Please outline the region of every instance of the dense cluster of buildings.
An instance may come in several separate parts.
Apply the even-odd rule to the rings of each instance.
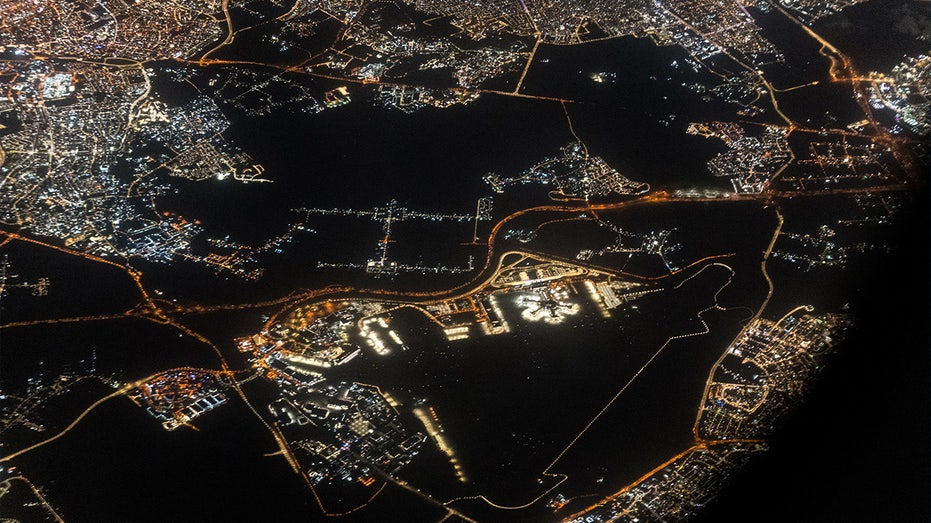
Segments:
[[[581,513],[565,518],[563,523],[603,523],[621,521],[629,523],[646,523],[656,521],[685,521],[699,513],[704,505],[713,500],[721,490],[724,478],[748,461],[753,455],[766,449],[766,445],[761,443],[731,443],[696,447],[678,456],[650,474],[647,478],[605,499]]]
[[[693,516],[719,493],[725,478],[744,465],[751,456],[767,449],[764,438],[772,433],[775,423],[801,398],[807,384],[851,325],[848,317],[835,314],[810,315],[810,307],[799,307],[776,322],[760,318],[748,325],[711,370],[695,426],[696,440],[695,445],[664,463],[633,484],[564,519],[570,523],[681,521]]]
[[[476,40],[507,34],[521,36],[534,36],[545,42],[564,45],[611,37],[630,35],[651,38],[661,45],[681,45],[693,55],[703,59],[725,51],[738,55],[755,65],[782,60],[780,52],[763,37],[750,15],[736,3],[683,0],[660,2],[633,0],[618,2],[599,0],[587,0],[576,2],[546,2],[535,0],[520,2],[502,2],[494,0],[483,0],[466,4],[444,0],[413,0],[411,4],[421,11],[450,16],[454,25]]]
[[[4,23],[0,28],[0,42],[13,43],[43,55],[70,56],[93,59],[104,59],[115,57],[132,60],[189,56],[220,37],[223,29],[214,15],[221,11],[221,0],[211,0],[200,2],[165,2],[151,3],[110,0],[91,4],[77,3],[62,3],[52,0],[10,2],[4,6]]]
[[[312,484],[336,483],[344,487],[368,487],[372,478],[379,473],[395,474],[415,457],[426,438],[423,434],[406,428],[398,413],[377,388],[357,383],[329,383],[303,389],[286,391],[280,400],[270,405],[270,409],[294,447],[295,454],[302,471]],[[320,434],[320,428],[326,429],[326,434]]]
[[[274,423],[283,434],[302,474],[317,488],[335,487],[352,508],[353,494],[369,492],[378,476],[395,474],[415,457],[426,439],[425,435],[410,428],[401,418],[390,395],[375,386],[328,379],[324,373],[330,368],[350,362],[365,349],[381,357],[408,348],[388,323],[380,305],[350,302],[326,303],[296,307],[284,325],[277,324],[267,331],[237,340],[237,347],[246,354],[261,376],[278,387],[278,397],[267,406]]]
[[[643,194],[649,190],[649,184],[630,180],[609,165],[600,157],[590,156],[582,143],[574,142],[561,148],[560,154],[545,159],[526,169],[516,176],[506,177],[491,173],[483,177],[496,193],[504,193],[510,186],[530,184],[554,187],[549,196],[554,200],[585,199],[617,195]]]
[[[147,381],[128,393],[130,399],[159,421],[166,430],[174,430],[179,427],[189,425],[192,420],[226,403],[227,398],[214,374],[200,369],[177,369],[164,372],[151,377]]]
[[[747,327],[738,339],[733,342],[722,359],[712,371],[701,408],[697,428],[699,437],[711,440],[721,440],[764,437],[772,432],[776,421],[802,397],[806,385],[835,345],[843,338],[851,320],[842,315],[826,314],[817,316],[790,314],[776,322],[759,319]]]
[[[704,124],[691,124],[687,130],[691,134],[721,139],[728,149],[717,155],[708,162],[708,166],[713,175],[728,179],[737,193],[759,193],[768,187],[771,182],[794,157],[786,138],[787,130],[781,127],[765,125],[751,133],[744,127],[739,124],[730,122],[712,122]]]
[[[875,109],[888,108],[894,112],[898,123],[919,135],[925,136],[931,133],[931,58],[930,53],[907,58],[903,62],[895,66],[889,76],[876,73],[870,75],[870,85],[866,90]]]
[[[197,180],[232,178],[243,182],[261,181],[262,167],[220,135],[230,124],[211,98],[202,95],[180,106],[168,106],[150,93],[152,74],[142,67],[108,68],[96,64],[40,58],[22,50],[6,50],[19,58],[10,62],[18,79],[0,100],[0,111],[14,109],[20,126],[0,138],[5,157],[0,169],[4,182],[0,195],[0,219],[42,236],[54,238],[74,249],[102,256],[140,257],[150,261],[169,262],[180,257],[200,261],[202,255],[191,253],[191,240],[204,230],[196,221],[169,213],[155,213],[154,196],[174,191],[164,175]]]
[[[307,71],[343,76],[367,83],[385,83],[422,84],[433,87],[475,88],[489,80],[517,71],[527,59],[529,51],[525,43],[513,37],[503,41],[476,43],[467,38],[440,33],[435,30],[416,31],[423,28],[424,13],[417,13],[409,7],[400,4],[372,3],[360,11],[353,11],[346,6],[334,7],[336,16],[345,16],[347,26],[342,38],[325,52]],[[428,106],[433,99],[442,105],[444,96],[431,96],[427,91],[423,97]],[[470,101],[459,96],[458,103]],[[401,103],[397,106],[411,108],[409,104]]]

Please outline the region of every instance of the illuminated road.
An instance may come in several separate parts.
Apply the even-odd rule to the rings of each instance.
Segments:
[[[854,69],[851,60],[837,48],[807,25],[803,23],[775,1],[768,1],[770,5],[802,29],[822,46],[819,52],[830,60],[831,64],[829,74],[834,81],[849,82],[854,93],[854,99],[865,116],[873,132],[873,139],[892,149],[894,157],[904,168],[909,175],[916,178],[920,176],[920,172],[911,153],[906,147],[909,142],[906,138],[894,136],[875,119],[872,108],[869,103],[869,97],[865,95],[860,84],[863,79]]]
[[[229,10],[229,0],[222,0],[221,5],[221,10],[223,14],[227,28],[227,35],[218,45],[204,53],[201,58],[201,62],[208,56],[219,50],[219,49],[232,43],[235,37],[236,32],[234,29],[233,24]]]
[[[761,266],[761,272],[767,282],[768,289],[766,297],[752,317],[748,319],[741,330],[734,339],[740,339],[751,326],[761,315],[764,311],[774,291],[774,285],[766,269],[766,264],[777,240],[781,233],[781,230],[784,223],[784,218],[777,208],[776,213],[778,221],[770,242],[767,248],[762,255]],[[703,441],[699,436],[699,425],[702,414],[700,409],[696,415],[696,419],[693,426],[693,435],[697,441]],[[704,387],[702,398],[708,397],[709,392],[713,379],[713,375],[709,374]],[[727,351],[723,351],[721,355],[713,364],[712,369],[717,368],[723,361],[727,355]]]
[[[694,202],[726,204],[730,202],[754,202],[763,203],[782,197],[794,197],[797,193],[768,193],[761,195],[742,194],[716,198],[675,196],[667,192],[659,191],[650,194],[607,203],[547,205],[519,210],[499,220],[486,237],[488,249],[484,265],[471,281],[451,289],[433,292],[402,292],[335,286],[299,293],[292,293],[278,299],[248,304],[201,306],[164,306],[150,297],[143,284],[143,273],[133,268],[113,261],[35,240],[15,233],[2,232],[4,242],[21,241],[118,268],[134,281],[142,298],[138,307],[122,314],[29,321],[7,324],[0,327],[7,328],[45,323],[66,322],[102,321],[130,316],[143,318],[172,327],[208,346],[215,352],[221,363],[221,374],[233,375],[221,350],[213,341],[182,324],[178,319],[186,315],[225,310],[278,306],[283,308],[270,318],[266,327],[295,306],[312,300],[366,298],[403,302],[416,306],[432,301],[466,296],[489,284],[498,274],[505,259],[512,251],[501,251],[499,235],[508,224],[519,218],[534,214],[569,214],[568,219],[581,219],[579,215],[597,212],[625,210],[675,203]],[[497,509],[518,510],[538,502],[566,480],[566,475],[552,471],[559,461],[616,402],[630,386],[674,340],[703,335],[709,331],[701,315],[711,310],[723,308],[715,301],[714,305],[695,313],[704,328],[698,331],[670,336],[638,370],[570,441],[541,472],[541,476],[557,480],[537,496],[523,503],[510,505],[496,502],[483,495],[474,496]],[[0,458],[0,462],[5,462],[46,445],[64,436],[98,406],[111,399],[122,395],[144,382],[147,378],[127,385],[93,403],[62,431],[45,440]],[[271,434],[279,449],[275,454],[283,456],[295,472],[304,477],[286,439],[275,426],[269,424],[251,403],[237,381],[233,378],[230,383],[255,416]],[[762,255],[761,270],[768,286],[767,297],[753,318],[760,317],[775,287],[766,270],[766,263],[780,234],[783,221],[781,213],[775,209],[778,222],[771,240]],[[449,505],[465,498],[442,502],[431,497],[415,487],[385,475],[386,480],[421,496],[433,504],[444,507],[451,515],[470,520]],[[702,265],[699,273],[712,266],[728,267],[718,261],[733,254],[721,254],[698,260],[678,272],[649,278],[635,275],[624,275],[645,280],[664,278]],[[696,448],[716,443],[699,440],[696,427]],[[849,191],[832,191],[821,194],[845,193]]]
[[[695,315],[699,320],[703,328],[699,331],[670,336],[621,388],[617,392],[573,439],[569,443],[542,472],[546,475],[556,464],[577,442],[610,408],[634,382],[667,347],[670,343],[676,340],[708,334],[710,330],[703,317],[706,312],[713,310],[725,310],[717,302],[717,295],[730,284],[734,271],[728,266],[717,262],[704,267],[688,278],[677,284],[676,289],[701,273],[709,267],[716,265],[726,268],[731,274],[727,281],[714,293],[714,305],[698,311]]]
[[[250,65],[278,70],[285,72],[353,84],[364,85],[375,85],[413,89],[424,87],[419,85],[349,77],[343,76],[330,75],[307,70],[303,64],[293,65],[283,65],[252,61],[208,59],[194,60],[186,60],[176,58],[175,61],[199,66],[222,65]],[[518,92],[479,88],[464,88],[456,87],[443,89],[458,92],[498,95],[502,96],[553,102],[568,103],[573,103],[573,100],[552,96],[523,94]]]
[[[748,440],[734,439],[729,441],[697,442],[691,447],[675,455],[613,494],[606,497],[578,512],[564,518],[563,521],[573,520],[583,515],[589,511],[599,506],[612,501],[623,495],[638,485],[692,452],[706,450],[716,445],[728,445],[744,443],[745,444],[763,443],[763,440]]]
[[[1,458],[0,462],[5,462],[50,443],[62,437],[75,427],[80,421],[96,408],[105,402],[109,400],[123,395],[146,382],[150,378],[145,378],[134,382],[130,383],[118,389],[114,392],[96,401],[86,409],[62,431],[51,437],[25,448]]]
[[[230,378],[229,384],[268,431],[279,449],[272,455],[282,455],[295,472],[306,480],[285,436],[254,407],[240,385],[259,375],[255,374],[242,381],[235,379],[235,374],[252,370],[232,370],[219,344],[184,324],[185,317],[232,310],[277,308],[264,327],[268,328],[299,304],[329,299],[374,299],[399,303],[398,307],[413,307],[435,320],[423,306],[439,301],[467,297],[489,285],[500,273],[509,254],[532,254],[544,260],[560,260],[559,256],[513,250],[500,234],[518,219],[541,217],[535,222],[537,230],[555,223],[598,219],[598,213],[636,209],[686,202],[725,205],[731,202],[752,202],[773,207],[778,222],[759,266],[768,289],[765,297],[738,337],[765,312],[776,287],[767,270],[767,262],[784,226],[778,200],[803,196],[814,199],[821,195],[876,193],[910,188],[903,184],[874,188],[842,189],[806,192],[778,192],[767,190],[760,194],[731,194],[720,197],[687,197],[659,191],[606,203],[592,204],[582,199],[562,195],[560,202],[520,210],[499,219],[487,234],[485,261],[469,282],[442,291],[397,291],[339,285],[306,291],[296,291],[275,299],[243,303],[181,305],[152,297],[145,286],[143,272],[133,266],[128,258],[108,259],[29,237],[21,232],[0,231],[0,249],[16,241],[115,268],[131,279],[138,290],[138,303],[127,311],[105,314],[26,320],[0,324],[1,329],[139,318],[171,328],[210,348],[218,359],[221,369],[208,371]],[[603,417],[673,341],[708,334],[704,313],[726,309],[718,304],[718,296],[731,282],[730,278],[715,292],[712,306],[694,312],[703,329],[670,336],[606,402],[540,473],[554,481],[541,494],[523,504],[499,504],[482,495],[441,502],[418,488],[379,470],[384,482],[366,503],[340,514],[328,513],[309,480],[308,485],[324,514],[331,516],[348,514],[364,508],[391,483],[446,511],[445,519],[454,517],[474,521],[450,506],[463,499],[477,499],[502,510],[521,510],[541,501],[569,477],[552,471],[564,457]],[[830,134],[868,138],[888,148],[910,176],[920,178],[906,139],[894,136],[877,122],[861,84],[877,80],[857,74],[847,56],[775,1],[768,3],[821,45],[819,52],[830,61],[829,75],[834,82],[850,84],[869,125],[870,135],[831,129]],[[171,58],[177,62],[203,68],[246,66],[262,68],[280,75],[291,74],[363,86],[379,86],[418,89],[426,86],[327,74],[309,69],[319,54],[294,65],[210,58],[249,28],[235,29],[228,0],[221,0],[222,19],[211,15],[210,20],[226,24],[224,39],[194,60]],[[573,100],[552,96],[520,93],[543,38],[524,0],[519,0],[534,29],[534,41],[513,90],[447,88],[451,92],[513,97],[561,105],[571,134],[583,147],[587,159],[589,152],[573,126],[568,107]],[[777,94],[819,85],[819,80],[777,90],[762,72],[733,55],[721,44],[719,50],[754,75],[765,90],[775,113],[785,121],[786,137],[794,133],[823,133],[821,129],[803,128],[781,110]],[[735,272],[722,261],[734,253],[707,256],[669,274],[642,276],[562,258],[563,262],[644,281],[653,281],[694,272],[676,285],[676,289],[713,266]],[[152,93],[146,62],[115,57],[90,60],[69,56],[45,57],[35,54],[35,59],[84,62],[116,69],[140,68],[145,81],[144,91],[129,105],[126,127],[133,127],[138,107]],[[149,380],[152,376],[125,385],[93,402],[59,433],[0,458],[0,462],[8,462],[64,437],[99,406],[130,391]],[[617,498],[635,485],[691,452],[726,444],[759,442],[755,440],[701,440],[698,430],[700,411],[693,427],[695,444],[601,502]],[[11,477],[0,484],[0,488],[14,480],[27,483],[56,521],[62,520],[37,489],[24,477]],[[704,40],[715,43],[715,34],[704,34],[657,1],[656,5]],[[300,0],[295,1],[277,20],[285,20],[305,6]],[[771,178],[778,179],[789,166],[797,165],[794,153],[789,147],[791,157]],[[390,238],[387,232],[382,243],[382,265]],[[48,149],[48,166],[56,165],[53,148]],[[57,137],[51,126],[45,139],[52,144]],[[141,176],[130,184],[125,196],[131,196]],[[478,244],[478,211],[472,242]],[[707,396],[713,377],[708,375],[703,398]],[[350,23],[322,9],[324,13],[346,25]],[[5,162],[7,151],[0,148],[0,166]],[[805,306],[786,313],[776,325]],[[338,33],[334,45],[345,36],[345,28]],[[583,17],[574,31],[579,40]],[[723,353],[714,365],[720,365],[727,353]],[[164,163],[151,170],[149,175],[162,168]],[[12,88],[6,96],[13,99]]]
[[[507,224],[516,219],[534,213],[580,213],[626,209],[647,205],[675,202],[724,202],[757,201],[758,195],[736,195],[726,198],[701,198],[679,197],[663,192],[657,192],[652,194],[616,202],[597,204],[563,205],[547,205],[520,210],[513,213],[496,223],[489,233],[487,242],[488,250],[484,263],[474,278],[468,282],[447,290],[419,292],[415,291],[404,292],[373,289],[361,289],[345,286],[330,287],[308,292],[299,303],[331,299],[349,300],[354,299],[377,299],[385,301],[412,302],[416,304],[460,298],[473,294],[477,289],[487,286],[494,278],[500,266],[501,259],[505,253],[500,253],[497,244],[499,235]],[[276,322],[278,317],[289,310],[294,304],[290,304],[266,321],[266,329]],[[577,265],[587,265],[576,261],[572,262]]]
[[[529,54],[526,64],[512,93],[515,95],[519,94],[520,89],[533,61],[535,54],[541,42],[541,36],[538,32],[535,36],[536,40]],[[526,10],[526,5],[524,7]]]

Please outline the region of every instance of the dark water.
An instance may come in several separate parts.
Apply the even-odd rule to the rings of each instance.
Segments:
[[[761,35],[780,49],[785,59],[784,63],[769,64],[763,67],[767,78],[778,90],[815,81],[824,82],[830,80],[829,70],[830,60],[819,53],[821,45],[807,34],[804,29],[780,12],[774,9],[765,12],[757,9],[751,9],[751,13],[759,26]]]
[[[253,245],[284,232],[304,217],[291,209],[309,207],[367,210],[386,206],[391,199],[413,211],[465,214],[475,213],[477,198],[493,194],[481,177],[491,171],[510,176],[558,152],[572,140],[560,105],[485,95],[471,105],[443,110],[426,109],[413,114],[372,106],[370,88],[352,89],[352,103],[314,115],[283,113],[258,118],[237,116],[228,136],[264,166],[272,184],[241,184],[226,180],[210,180],[197,183],[178,181],[180,193],[160,199],[159,208],[203,221],[207,236],[222,237],[228,233],[233,240]],[[335,283],[384,286],[392,282],[379,282],[357,270],[317,270],[317,262],[364,263],[375,256],[377,242],[383,238],[382,223],[365,218],[316,215],[305,223],[316,232],[298,232],[282,256],[268,255],[261,259],[267,271],[264,281],[254,284],[231,280],[221,284],[233,296],[272,296],[299,287],[317,287]],[[461,244],[472,241],[473,223],[408,220],[393,227],[390,260],[409,264],[465,266],[472,254],[481,265],[481,250]],[[215,279],[197,267],[163,269],[154,265],[148,272],[154,284],[177,295],[208,296]],[[518,190],[498,210],[546,201],[525,200]],[[422,277],[404,278],[402,274],[398,279],[417,286]]]
[[[571,140],[560,106],[486,95],[467,107],[453,107],[442,111],[428,108],[413,114],[377,107],[370,102],[371,88],[350,87],[354,102],[315,115],[280,113],[261,118],[237,118],[228,136],[264,166],[272,184],[240,184],[211,181],[183,186],[181,194],[165,200],[166,207],[186,212],[242,241],[256,241],[294,221],[293,207],[351,208],[361,210],[385,205],[392,199],[413,210],[453,213],[474,213],[476,198],[492,194],[481,178],[490,171],[513,175],[554,153]],[[206,208],[201,204],[209,199],[211,205]]]
[[[599,213],[599,220],[554,221],[541,227],[532,241],[523,245],[527,248],[572,259],[583,249],[599,250],[614,244],[618,234],[609,227],[619,229],[628,235],[623,241],[625,247],[640,247],[643,236],[668,230],[666,257],[674,268],[682,268],[706,256],[738,253],[743,256],[753,252],[753,246],[760,245],[765,249],[776,227],[775,210],[756,202],[731,201],[716,203],[678,202],[639,208],[635,207]],[[651,277],[662,276],[670,272],[658,255],[643,253],[606,253],[600,256],[594,256],[587,261],[597,266],[621,269],[629,273]],[[740,228],[726,226],[733,223],[742,223]]]
[[[929,324],[929,244],[931,219],[926,188],[917,195],[918,200],[883,237],[894,249],[890,256],[865,256],[832,286],[824,284],[825,272],[804,274],[771,264],[774,278],[785,292],[774,297],[774,304],[791,302],[796,291],[814,303],[828,305],[848,300],[859,324],[831,360],[805,400],[770,440],[771,450],[755,459],[746,472],[735,478],[723,495],[696,520],[702,522],[745,521],[750,513],[755,521],[924,521],[931,512],[931,457],[928,445],[931,415],[931,361],[928,354]],[[787,503],[787,485],[798,485],[801,477],[809,492],[804,495],[815,503]]]
[[[260,117],[245,115],[230,107],[224,109],[234,124],[225,135],[265,167],[272,184],[242,184],[227,180],[209,180],[197,183],[175,180],[180,192],[160,199],[158,208],[201,220],[209,236],[225,236],[246,244],[256,244],[283,232],[302,217],[291,209],[305,207],[368,209],[386,204],[392,199],[412,210],[471,214],[479,197],[494,196],[496,219],[517,208],[549,203],[542,191],[523,191],[517,187],[503,195],[494,194],[482,178],[488,171],[510,177],[544,159],[559,154],[559,148],[574,140],[561,103],[485,94],[468,106],[439,110],[428,108],[411,114],[372,105],[373,88],[349,85],[352,103],[313,115],[284,110]],[[592,152],[633,180],[646,181],[657,187],[675,184],[702,187],[728,187],[728,182],[708,176],[705,162],[724,148],[720,143],[682,133],[690,121],[712,120],[737,108],[717,101],[703,102],[681,84],[702,80],[702,76],[683,65],[688,57],[680,48],[660,48],[645,40],[626,38],[571,47],[541,46],[521,92],[572,99],[566,106],[575,131]],[[260,285],[231,280],[223,284],[235,295],[273,294],[273,289],[320,286],[333,283],[373,284],[371,278],[350,270],[316,270],[316,261],[363,263],[374,256],[375,243],[381,238],[381,224],[363,218],[311,216],[307,224],[316,233],[298,233],[281,256],[266,256],[261,260],[268,270]],[[411,221],[397,224],[392,257],[401,263],[461,266],[482,251],[460,245],[472,238],[472,223],[446,225]],[[177,295],[190,294],[212,278],[197,278],[198,268],[166,271],[152,266],[153,282]],[[595,84],[588,75],[595,72],[614,72],[614,83]],[[321,90],[334,88],[339,82],[306,80]],[[397,280],[418,286],[417,277]],[[179,283],[178,272],[192,273]]]
[[[559,326],[522,322],[506,294],[500,301],[515,330],[509,334],[452,342],[443,341],[438,330],[415,312],[395,314],[393,324],[402,338],[410,337],[411,350],[384,359],[367,353],[346,367],[329,372],[332,377],[376,383],[405,402],[424,398],[435,408],[453,448],[471,481],[461,486],[442,479],[453,474],[447,464],[424,472],[415,467],[401,475],[440,498],[484,494],[500,505],[522,505],[551,486],[553,481],[540,476],[546,466],[671,335],[703,330],[694,313],[712,304],[712,294],[728,280],[728,270],[713,267],[679,289],[639,299],[637,310],[618,311],[615,318],[605,320],[584,314]],[[618,487],[680,450],[691,438],[691,424],[707,373],[695,371],[710,367],[747,312],[736,310],[707,316],[713,330],[710,335],[673,343],[630,390],[552,471],[569,473],[572,480],[561,487],[566,494]],[[520,520],[529,514],[489,511],[489,507],[475,506],[476,517],[498,520]],[[670,387],[670,376],[675,376],[676,387]]]
[[[805,274],[773,260],[768,266],[777,288],[769,310],[781,311],[803,302],[831,309],[850,301],[865,325],[801,411],[773,441],[773,452],[708,513],[712,521],[746,520],[747,509],[765,507],[774,520],[855,520],[867,513],[875,520],[906,520],[927,506],[927,316],[927,215],[906,216],[921,226],[897,237],[900,247],[892,261],[870,258],[846,272],[814,271]],[[564,327],[517,325],[515,334],[451,344],[416,316],[397,315],[417,347],[385,361],[367,355],[332,376],[375,383],[409,400],[426,398],[434,405],[472,481],[464,485],[432,478],[452,474],[435,455],[436,468],[411,466],[409,480],[436,490],[438,496],[486,493],[496,502],[522,504],[549,486],[538,474],[670,334],[697,330],[694,314],[728,277],[725,270],[715,267],[680,290],[642,299],[640,312],[609,320],[585,318]],[[290,209],[301,206],[370,208],[394,199],[413,210],[471,212],[477,198],[491,193],[480,177],[490,171],[512,176],[574,140],[561,104],[485,95],[470,106],[406,114],[372,106],[370,88],[350,87],[353,103],[315,115],[280,112],[261,118],[229,112],[234,124],[227,136],[265,166],[273,184],[238,184],[229,180],[179,184],[180,194],[162,199],[159,206],[205,222],[209,234],[229,233],[234,240],[252,244],[284,231],[296,218]],[[92,413],[64,438],[16,461],[22,472],[47,490],[68,521],[165,521],[323,519],[308,491],[280,457],[262,457],[275,443],[247,409],[236,400],[198,420],[199,431],[168,432],[126,399],[115,399]],[[570,98],[566,108],[576,133],[591,151],[632,179],[660,186],[727,187],[709,176],[704,163],[724,146],[682,133],[688,122],[731,118],[736,107],[701,100],[681,84],[703,79],[670,63],[688,58],[679,48],[659,48],[645,40],[621,39],[572,47],[541,46],[522,93]],[[552,471],[571,474],[563,493],[611,492],[689,445],[694,414],[709,367],[740,326],[745,309],[709,313],[710,334],[673,343]],[[4,330],[0,370],[3,388],[23,388],[28,377],[86,365],[96,351],[98,370],[131,379],[178,365],[218,366],[212,350],[171,330],[136,319]],[[257,284],[226,281],[188,264],[145,267],[147,282],[172,297],[212,302],[278,297],[296,288],[338,283],[383,286],[363,274],[316,270],[316,261],[361,261],[372,256],[381,225],[358,218],[320,218],[309,224],[318,234],[298,237]],[[641,233],[657,225],[680,227],[685,261],[733,249],[736,278],[721,296],[723,306],[756,308],[766,291],[757,268],[774,221],[769,213],[752,208],[731,213],[700,204],[609,217]],[[37,308],[54,314],[119,310],[134,299],[123,277],[14,246],[4,248],[14,262],[35,260],[22,274],[55,276],[49,298],[4,297],[4,321],[27,317]],[[857,36],[882,32],[885,5],[897,13],[924,12],[920,3],[891,0],[861,4],[818,24],[865,69],[893,64],[912,47]],[[458,245],[470,238],[470,226],[404,223],[392,251],[403,261],[461,265],[476,249]],[[432,517],[434,511],[404,491],[390,486],[370,507],[351,516],[355,520]],[[257,312],[197,319],[227,351],[231,337],[258,328]],[[829,86],[811,96],[786,97],[786,111],[849,119],[849,103],[824,108],[823,101],[843,94]],[[786,42],[787,56],[806,74],[781,78],[787,83],[823,74],[824,61],[811,45]],[[785,502],[785,486],[805,476],[824,502],[813,514]],[[788,225],[817,226],[829,215],[828,208],[802,202],[786,211]],[[573,250],[546,231],[531,245],[572,257]],[[482,520],[539,518],[470,505]],[[785,23],[763,16],[764,34],[776,41]],[[412,287],[451,286],[453,277],[404,282]],[[502,205],[539,204],[538,195],[516,193]],[[615,72],[614,82],[594,84],[591,73]],[[550,230],[586,237],[567,225]]]
[[[316,505],[301,481],[281,458],[261,455],[275,450],[275,443],[265,429],[243,405],[235,400],[198,420],[199,433],[189,429],[167,432],[152,418],[124,397],[105,403],[92,412],[66,437],[44,447],[41,452],[25,455],[17,461],[20,471],[37,484],[51,490],[55,505],[67,521],[203,521],[298,518],[311,520],[319,515]]]
[[[168,368],[188,366],[218,369],[220,365],[218,357],[210,347],[185,335],[181,336],[177,330],[140,319],[128,318],[96,322],[92,321],[11,328],[3,331],[3,349],[0,353],[1,377],[5,390],[18,391],[25,389],[27,378],[42,376],[42,381],[46,383],[65,372],[82,373],[96,364],[96,375],[115,377],[121,381],[134,381]]]
[[[919,54],[927,54],[931,47],[928,37],[931,32],[931,5],[927,2],[911,0],[876,0],[852,6],[839,13],[817,21],[814,27],[826,39],[850,57],[859,72],[875,71],[888,72],[906,56],[915,56]]]
[[[708,187],[725,185],[707,175],[705,162],[724,148],[720,144],[683,133],[689,122],[720,119],[722,114],[731,115],[738,108],[713,99],[706,102],[682,85],[708,79],[687,67],[688,55],[679,47],[658,47],[648,40],[627,37],[574,46],[541,46],[526,79],[522,93],[563,97],[574,101],[566,105],[576,133],[587,146],[591,154],[600,156],[630,179],[648,182],[655,188],[670,185]],[[590,76],[595,73],[612,73],[617,76],[602,83],[594,82]],[[675,61],[680,64],[677,69],[670,64]]]
[[[0,301],[0,317],[4,323],[29,320],[84,316],[119,314],[131,308],[141,301],[141,296],[133,280],[120,268],[99,263],[76,256],[71,256],[43,247],[22,242],[13,242],[0,250],[0,260],[6,259],[9,263],[8,273],[19,277],[7,280],[10,285],[36,284],[40,278],[49,278],[45,296],[34,295],[31,288],[8,288]]]

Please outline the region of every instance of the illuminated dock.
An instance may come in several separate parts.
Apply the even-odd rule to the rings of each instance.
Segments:
[[[464,473],[464,471],[456,456],[454,449],[450,446],[444,434],[443,428],[436,414],[435,410],[431,407],[426,408],[418,407],[412,410],[416,417],[423,423],[428,434],[435,442],[440,450],[448,456],[450,462],[453,466],[457,477],[461,482],[467,482],[468,480]]]

